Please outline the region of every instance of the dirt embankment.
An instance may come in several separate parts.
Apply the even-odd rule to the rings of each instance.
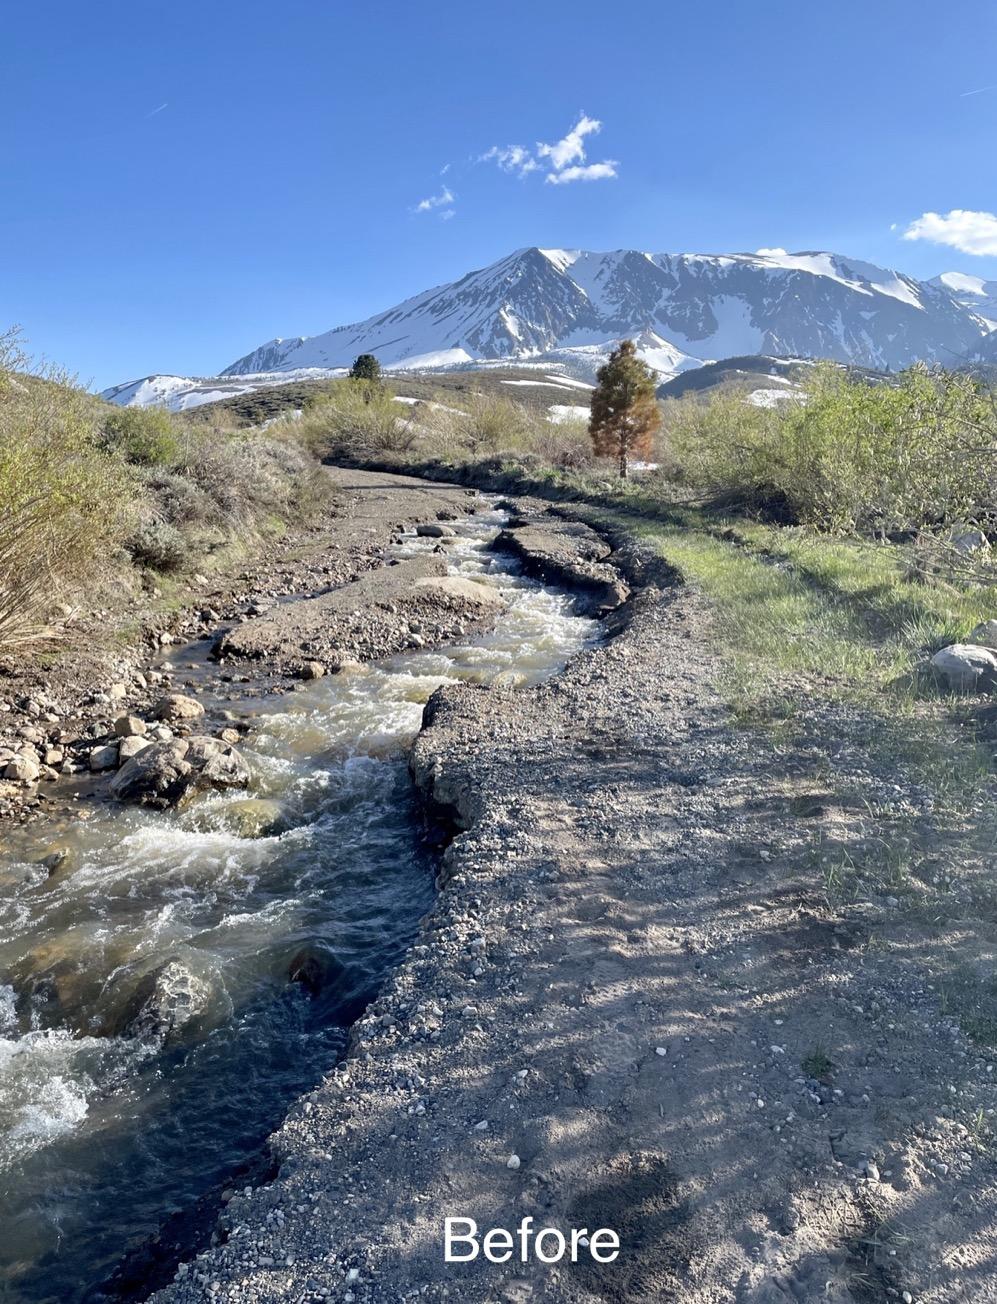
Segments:
[[[989,1300],[997,1298],[997,1169],[986,1123],[997,1108],[995,1052],[968,1041],[930,981],[934,947],[959,944],[959,937],[932,939],[888,894],[834,903],[815,841],[837,853],[884,834],[874,813],[919,812],[922,795],[902,775],[879,773],[862,744],[866,724],[843,709],[815,715],[815,728],[779,748],[732,726],[719,696],[708,609],[694,592],[648,585],[631,597],[624,630],[543,686],[525,691],[452,686],[433,697],[411,764],[426,797],[450,813],[458,831],[443,860],[440,896],[417,944],[353,1032],[351,1057],[294,1110],[272,1142],[281,1167],[274,1182],[231,1199],[214,1249],[182,1268],[158,1304],[224,1299],[251,1301],[619,1301],[684,1300],[691,1304]],[[445,1263],[442,1220],[449,1216],[514,1230],[527,1214],[540,1226],[614,1228],[623,1246],[614,1264]],[[632,548],[625,557],[633,584],[662,573]],[[544,534],[534,556],[561,547]]]

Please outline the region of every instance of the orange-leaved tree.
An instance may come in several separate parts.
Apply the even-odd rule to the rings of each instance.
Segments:
[[[661,423],[661,414],[656,400],[654,376],[649,367],[637,356],[634,341],[624,339],[597,373],[598,384],[592,395],[589,431],[596,457],[611,457],[618,462],[620,477],[626,479],[631,458],[646,459],[652,453],[653,438]]]

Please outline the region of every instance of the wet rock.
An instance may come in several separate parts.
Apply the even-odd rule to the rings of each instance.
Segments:
[[[300,678],[307,680],[315,680],[324,676],[326,672],[325,666],[321,662],[315,661],[310,661],[303,664],[299,672]]]
[[[288,826],[284,810],[278,802],[262,798],[247,798],[227,805],[210,813],[210,822],[213,827],[221,827],[239,837],[251,839],[276,835]]]
[[[436,522],[423,523],[416,526],[416,535],[422,537],[438,538],[453,537],[456,535],[456,531],[453,527]]]
[[[223,750],[210,756],[198,772],[196,787],[201,788],[227,789],[248,787],[251,777],[248,767],[242,756],[231,747],[227,747]]]
[[[186,792],[192,781],[194,768],[185,758],[187,742],[175,741],[151,744],[129,760],[117,773],[111,783],[111,793],[120,800],[132,801],[160,809],[175,805]]]
[[[107,1035],[136,1037],[142,1039],[174,1039],[192,1024],[206,1014],[211,1004],[213,993],[209,984],[178,961],[170,961],[143,976],[123,1006],[105,1022]]]
[[[187,747],[184,758],[195,767],[201,767],[212,757],[226,750],[228,745],[218,738],[207,735],[192,735],[186,739]]]
[[[941,676],[949,688],[959,692],[990,691],[997,683],[997,653],[984,647],[968,644],[953,644],[937,652],[931,659],[931,665]]]
[[[151,744],[142,749],[121,768],[111,784],[111,793],[120,800],[131,801],[161,809],[176,805],[198,790],[247,787],[250,780],[250,773],[245,761],[235,750],[220,740],[202,735],[190,738]]]
[[[155,713],[157,719],[171,725],[189,723],[204,717],[204,708],[202,704],[192,697],[179,693],[168,693],[156,704]]]

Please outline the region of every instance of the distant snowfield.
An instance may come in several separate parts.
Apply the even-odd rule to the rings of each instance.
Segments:
[[[590,406],[576,405],[551,405],[548,409],[549,419],[553,422],[559,424],[572,421],[588,421],[590,414]]]
[[[785,402],[799,402],[803,399],[801,394],[790,389],[760,388],[750,392],[745,401],[750,405],[763,408],[774,408]]]

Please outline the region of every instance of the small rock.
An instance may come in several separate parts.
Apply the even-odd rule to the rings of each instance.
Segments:
[[[506,1162],[506,1167],[511,1170],[516,1170],[520,1168],[521,1164],[520,1157],[516,1154],[511,1154]]]
[[[324,676],[326,672],[325,667],[321,662],[315,661],[310,661],[303,664],[299,672],[299,678],[306,680],[315,680]]]

